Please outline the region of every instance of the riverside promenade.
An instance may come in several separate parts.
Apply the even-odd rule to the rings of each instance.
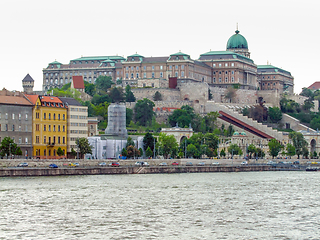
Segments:
[[[110,160],[106,161],[107,166],[98,166],[103,161],[95,160],[66,159],[56,160],[34,160],[4,159],[0,159],[0,177],[13,177],[36,176],[51,176],[74,175],[94,175],[117,174],[140,174],[183,173],[221,172],[237,172],[260,171],[305,171],[307,164],[302,163],[298,165],[289,164],[280,164],[268,165],[267,160],[263,160],[258,161],[254,160],[245,165],[241,163],[243,159],[219,159],[219,164],[216,164],[218,160],[210,159],[154,159],[124,160],[118,161],[121,165],[117,167],[108,166],[108,164],[114,161]],[[148,161],[149,166],[136,166],[135,161]],[[27,162],[29,167],[17,167],[20,162]],[[55,163],[59,168],[49,168],[50,163]],[[160,166],[158,165],[163,162],[167,163],[167,166]],[[76,167],[69,163],[74,163],[76,162],[80,165]],[[187,162],[192,162],[193,166],[186,166]],[[173,162],[177,162],[179,165],[172,165]],[[199,165],[200,161],[203,165]]]

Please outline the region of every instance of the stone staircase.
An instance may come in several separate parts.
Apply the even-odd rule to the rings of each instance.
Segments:
[[[253,127],[258,130],[263,132],[271,136],[279,141],[283,141],[284,137],[283,133],[273,129],[272,127],[269,127],[265,125],[243,115],[235,110],[229,108],[225,105],[221,105],[221,104],[208,101],[205,106],[205,112],[208,113],[214,111],[218,111],[216,112],[222,111],[243,122]]]

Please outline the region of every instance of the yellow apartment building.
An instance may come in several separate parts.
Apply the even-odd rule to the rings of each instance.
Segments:
[[[44,159],[50,159],[61,158],[66,157],[67,151],[67,106],[57,97],[49,96],[29,95],[25,96],[34,104],[33,111],[33,157]],[[58,150],[60,147],[64,154],[62,156],[58,156]]]

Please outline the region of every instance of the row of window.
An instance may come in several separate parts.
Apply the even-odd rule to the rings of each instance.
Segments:
[[[47,131],[47,129],[50,133],[51,129],[51,125],[48,125],[48,129],[46,124],[45,126],[44,124],[43,129],[43,131]],[[56,125],[52,125],[52,131],[55,132],[56,130]],[[61,127],[59,124],[57,128],[58,132],[61,132]],[[39,131],[39,124],[36,124],[36,131]],[[62,132],[65,132],[65,127],[63,124],[62,128]]]
[[[71,111],[74,111],[79,112],[77,111],[82,112],[87,112],[87,109],[83,108],[75,108],[71,107]]]
[[[129,69],[132,71],[137,70],[135,71],[139,71],[140,67],[139,69],[139,66],[133,67],[134,66],[129,67],[131,66],[127,66],[126,69],[126,71],[129,71]],[[172,70],[172,68],[173,70],[173,65],[170,65],[169,64],[169,69]],[[161,70],[163,70],[164,69],[162,65],[160,65],[159,68]],[[177,69],[179,68],[179,65],[174,65],[175,66],[174,68]],[[146,66],[145,66],[143,66],[143,70],[145,70],[146,72],[147,68]],[[180,65],[181,69],[184,69],[184,65]],[[151,69],[154,70],[155,70],[155,66],[152,66]]]
[[[184,71],[181,71],[181,77],[185,77],[185,75]],[[147,78],[147,74],[145,71],[143,74],[143,78]],[[153,78],[157,77],[155,75],[155,71],[154,73],[153,71],[151,77]],[[160,72],[160,78],[163,78],[164,77],[163,72]],[[179,77],[179,73],[177,72],[175,72],[175,77]],[[134,79],[134,75],[135,74],[131,73],[131,78],[129,79]],[[127,72],[126,74],[126,79],[130,78],[129,77],[129,75]],[[136,78],[139,79],[139,73],[136,73]]]
[[[213,63],[212,66],[213,67],[218,67],[216,66],[222,67],[222,63],[216,64],[217,63]],[[224,66],[226,67],[230,66],[233,67],[234,67],[234,63],[232,63],[229,65],[229,63],[225,63]]]
[[[5,128],[4,131],[9,131],[9,127],[8,124],[5,124]],[[15,125],[13,124],[11,129],[12,131],[16,131]],[[22,128],[20,124],[18,127],[18,131],[22,131]],[[25,132],[28,132],[28,125],[25,125]],[[0,125],[0,131],[2,131],[1,124]]]
[[[62,137],[62,143],[61,141],[61,137],[57,137],[57,141],[56,143],[56,138],[55,136],[51,138],[52,137],[48,137],[48,141],[47,143],[47,138],[45,135],[43,138],[43,143],[45,144],[49,144],[49,145],[58,143],[59,144],[65,144],[65,137]],[[36,143],[40,143],[40,136],[36,136]]]
[[[265,84],[267,83],[263,83],[263,86],[267,85],[270,86],[270,83]],[[277,85],[275,84],[277,83],[273,83],[273,86]]]
[[[56,114],[54,113],[55,114],[48,113],[48,120],[51,120],[51,115],[53,118],[53,120],[56,120]],[[57,114],[57,120],[61,120],[60,114]],[[44,112],[43,119],[46,120],[47,114],[45,113]],[[65,120],[65,114],[62,115],[62,120]],[[36,112],[36,114],[36,118],[39,118],[39,113],[38,116]]]
[[[216,72],[217,71],[213,71],[213,75],[216,75],[216,73],[219,73],[220,76],[222,73],[222,71]],[[234,71],[231,71],[231,74],[234,75]],[[225,74],[228,74],[228,71],[225,71]]]
[[[87,134],[87,131],[83,130],[70,130],[70,133],[77,134]]]
[[[85,127],[88,125],[85,123],[71,123],[71,126],[81,126]]]
[[[74,115],[70,115],[70,118],[73,119],[87,119],[87,116],[82,116]]]
[[[54,148],[53,152],[50,148],[48,151],[48,156],[52,156],[51,155],[52,152],[54,157],[55,156],[57,155],[57,152]],[[36,156],[41,156],[41,151],[40,149],[36,149]],[[47,156],[47,151],[45,148],[43,151],[43,156]],[[63,155],[65,155],[65,151],[63,148]]]
[[[225,82],[227,83],[229,79],[227,78],[229,77],[225,77]],[[222,78],[220,76],[219,80],[220,84],[222,82]],[[234,80],[234,77],[231,77],[231,81],[233,84]],[[213,81],[213,83],[216,83],[216,79],[214,76]]]
[[[12,113],[11,118],[13,120],[17,119],[16,118],[16,114],[14,113]],[[17,113],[18,119],[19,120],[23,119],[22,118],[22,114],[20,112],[18,115]],[[7,113],[5,113],[5,120],[8,120],[9,116],[9,114]],[[28,120],[28,115],[26,112],[25,116],[25,120]],[[0,111],[0,120],[2,117],[2,115]]]

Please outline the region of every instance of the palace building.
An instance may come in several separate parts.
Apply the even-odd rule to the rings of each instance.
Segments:
[[[146,57],[136,53],[125,58],[120,56],[109,56],[83,57],[71,60],[68,64],[63,64],[56,61],[48,64],[47,68],[43,69],[43,90],[44,92],[51,88],[56,87],[61,88],[64,84],[68,83],[72,80],[72,76],[82,76],[85,81],[92,83],[101,75],[111,77],[113,81],[122,80],[122,86],[130,85],[136,87],[169,88],[169,79],[173,77],[177,77],[177,82],[181,84],[189,82],[204,82],[214,87],[225,88],[229,86],[236,86],[241,89],[262,90],[269,90],[276,89],[281,93],[286,90],[289,93],[293,93],[294,79],[289,72],[280,68],[269,65],[256,65],[250,57],[248,43],[245,37],[241,35],[238,28],[233,35],[228,39],[225,51],[212,51],[201,54],[199,58],[194,60],[187,54],[180,51],[167,56],[159,57]]]

